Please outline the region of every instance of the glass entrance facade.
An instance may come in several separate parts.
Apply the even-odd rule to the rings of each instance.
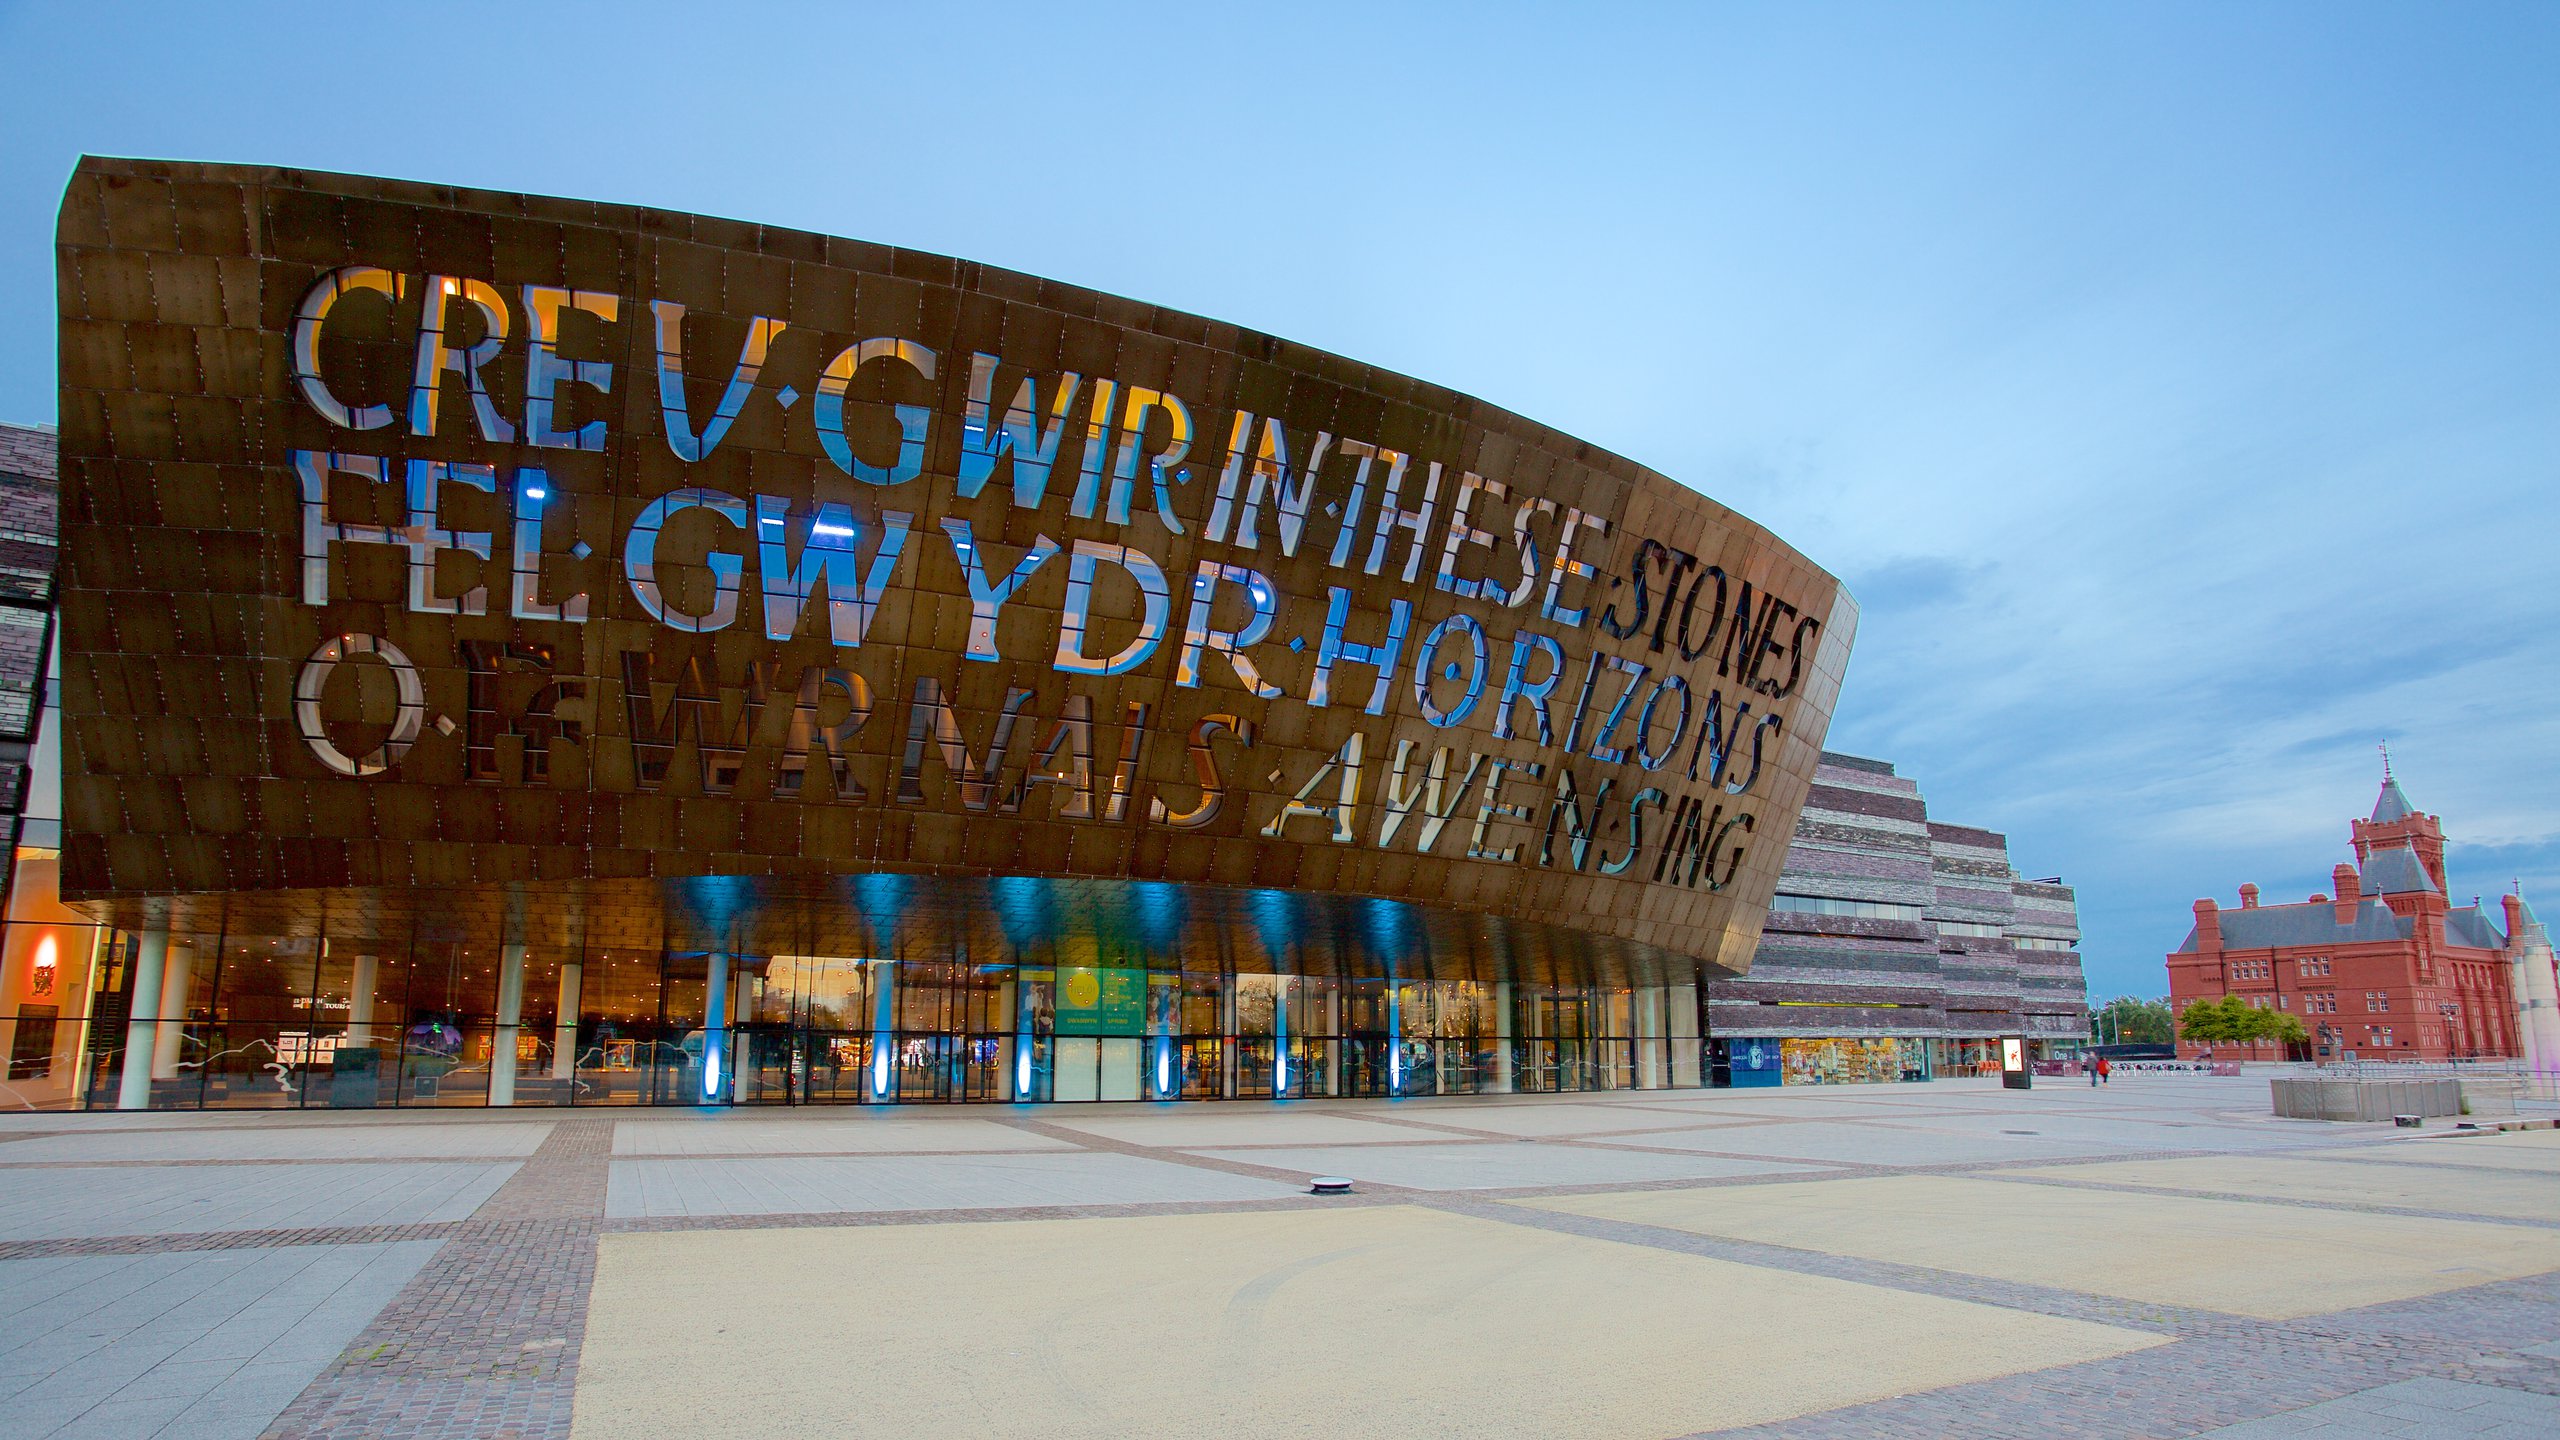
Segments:
[[[183,1108],[893,1104],[1272,1099],[1594,1091],[1700,1085],[1694,987],[1598,987],[1155,970],[1109,965],[625,950],[571,951],[420,943],[397,955],[359,953],[330,941],[171,937],[153,994],[137,995],[143,937],[114,931],[102,946],[86,1014],[139,1017],[154,1037],[150,1105]],[[97,1027],[82,1100],[101,1109],[119,1104],[123,1031]]]

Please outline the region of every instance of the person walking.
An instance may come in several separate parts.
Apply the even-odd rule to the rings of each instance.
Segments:
[[[2103,1057],[2091,1057],[2086,1066],[2086,1071],[2092,1088],[2097,1088],[2100,1083],[2100,1068],[2103,1064]]]
[[[2097,1081],[2102,1084],[2111,1083],[2111,1064],[2108,1058],[2101,1055],[2097,1060],[2095,1072]]]

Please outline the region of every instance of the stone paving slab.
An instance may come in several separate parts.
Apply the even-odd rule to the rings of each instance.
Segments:
[[[515,1172],[518,1162],[399,1162],[198,1166],[25,1167],[11,1172],[0,1186],[0,1241],[426,1223],[465,1220]]]
[[[0,1310],[10,1321],[0,1332],[0,1432],[30,1440],[166,1435],[201,1440],[241,1440],[258,1435],[317,1376],[436,1252],[438,1241],[413,1241],[376,1245],[311,1246],[194,1253],[0,1261]]]
[[[698,1117],[620,1121],[616,1126],[612,1152],[618,1156],[639,1156],[832,1154],[1070,1149],[1068,1144],[991,1120],[963,1117],[907,1118],[813,1114],[773,1119],[714,1111]]]
[[[2129,1145],[2050,1134],[1983,1134],[1934,1129],[1924,1120],[1898,1120],[1890,1124],[1819,1120],[1785,1126],[1721,1128],[1630,1137],[1630,1143],[1707,1150],[1774,1160],[1895,1167],[2043,1161],[2085,1157],[2114,1157],[2134,1153]],[[2022,1118],[2012,1129],[2039,1129],[2039,1122]]]
[[[2435,1378],[2421,1378],[2371,1388],[2352,1395],[2257,1420],[2202,1432],[2213,1440],[2277,1440],[2303,1436],[2316,1440],[2399,1440],[2457,1440],[2546,1440],[2560,1433],[2560,1398]]]
[[[727,1159],[634,1159],[613,1161],[605,1208],[607,1218],[631,1218],[1138,1204],[1185,1201],[1270,1199],[1303,1193],[1304,1188],[1124,1155],[1072,1152],[966,1156],[799,1157]]]
[[[893,1416],[901,1437],[1224,1435],[1676,1436],[1713,1422],[1783,1418],[1858,1400],[2152,1347],[2159,1336],[1672,1255],[1409,1207],[1369,1207],[1240,1215],[603,1237],[581,1368],[574,1440],[636,1440],[665,1434],[669,1416],[718,1415],[729,1434],[859,1434],[869,1416]],[[846,1304],[849,1291],[887,1302]]]
[[[177,1130],[113,1131],[33,1137],[0,1146],[0,1166],[40,1162],[452,1158],[520,1158],[534,1152],[552,1129],[548,1123],[451,1123],[445,1124],[307,1126],[262,1128],[225,1127]]]
[[[1299,1149],[1202,1150],[1200,1154],[1247,1159],[1259,1165],[1310,1175],[1335,1175],[1421,1190],[1493,1189],[1526,1186],[1573,1186],[1784,1173],[1813,1167],[1698,1155],[1661,1154],[1588,1145],[1491,1140],[1451,1144],[1402,1145],[1390,1147],[1314,1147]]]
[[[2560,1270],[2560,1232],[2492,1224],[2351,1213],[2237,1201],[2085,1190],[1966,1177],[1913,1175],[1702,1190],[1660,1190],[1517,1202],[1579,1214],[2106,1295],[2282,1320]]]
[[[1119,1142],[1158,1148],[1201,1149],[1228,1146],[1253,1146],[1397,1143],[1429,1138],[1430,1132],[1391,1122],[1388,1116],[1367,1118],[1322,1111],[1290,1111],[1254,1113],[1220,1113],[1218,1107],[1195,1107],[1169,1113],[1088,1117],[1054,1107],[1037,1118],[1056,1128]]]
[[[2472,1167],[2560,1175],[2560,1132],[2513,1132],[2458,1138],[2414,1140],[2373,1147],[2368,1158],[2393,1163]]]
[[[2389,1207],[2560,1224],[2560,1174],[2513,1174],[2398,1164],[2374,1164],[2359,1159],[2360,1151],[2298,1156],[2207,1157],[2110,1163],[2003,1172],[2077,1183],[2095,1182],[2169,1191],[2208,1191],[2231,1196]]]

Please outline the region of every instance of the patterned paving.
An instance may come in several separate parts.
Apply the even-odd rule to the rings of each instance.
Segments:
[[[1364,1411],[1431,1434],[1868,1436],[2507,1435],[2560,1433],[2559,1133],[2447,1140],[2267,1118],[2263,1082],[2162,1079],[2019,1094],[1968,1081],[1870,1091],[1653,1093],[1467,1102],[867,1111],[10,1117],[0,1129],[0,1428],[11,1436],[550,1437],[597,1440],[682,1427],[798,1434],[862,1433],[853,1416],[898,1414],[901,1435],[1315,1433],[1355,1386]],[[1607,1406],[1540,1408],[1595,1373],[1614,1374]],[[1345,1201],[1303,1193],[1317,1169],[1362,1182]]]

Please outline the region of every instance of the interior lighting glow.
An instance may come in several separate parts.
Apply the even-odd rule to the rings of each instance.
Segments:
[[[873,1081],[875,1097],[884,1097],[888,1091],[890,1056],[888,1050],[875,1043],[873,1066]]]
[[[1032,1053],[1030,1045],[1017,1040],[1017,1094],[1019,1098],[1029,1098],[1032,1088]]]
[[[1172,1092],[1171,1075],[1171,1047],[1169,1037],[1158,1037],[1156,1076],[1159,1098],[1169,1098]]]

